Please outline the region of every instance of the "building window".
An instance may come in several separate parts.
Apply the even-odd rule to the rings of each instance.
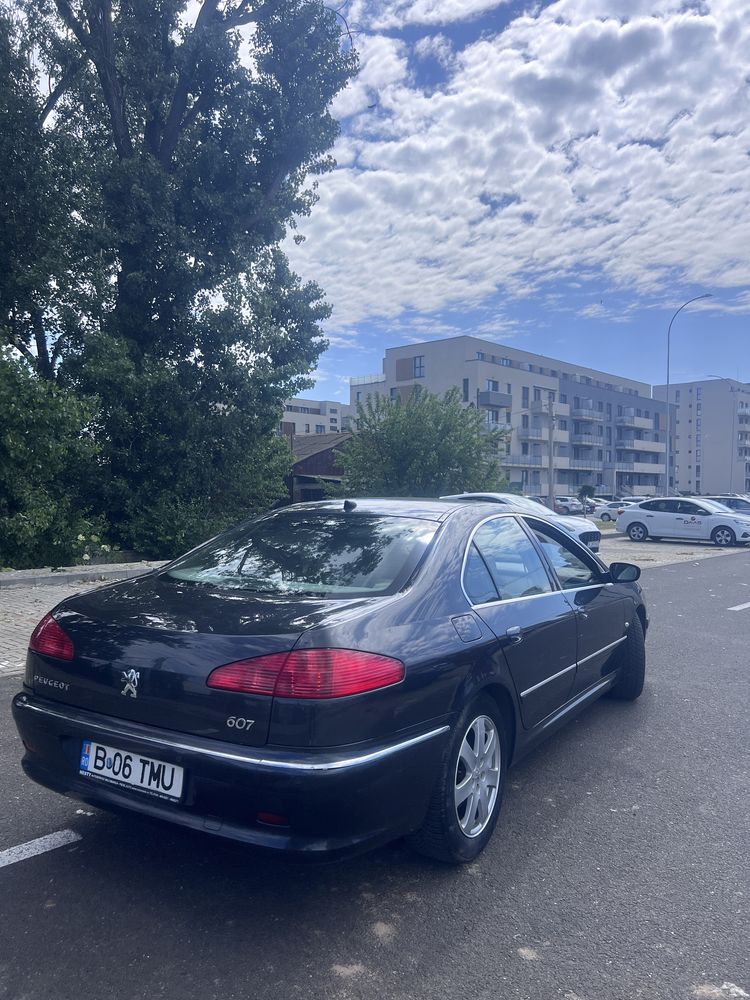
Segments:
[[[462,381],[462,398],[463,402],[469,402],[469,379],[465,377]]]
[[[392,386],[389,391],[390,400],[395,401],[398,397],[398,388]]]
[[[523,414],[522,417],[522,428],[528,428],[529,426],[529,415],[527,414]]]
[[[309,423],[305,423],[304,426],[304,432],[306,433],[310,433],[310,425]]]
[[[534,401],[540,401],[541,399],[541,389],[538,387],[534,387],[533,394]]]
[[[483,352],[478,351],[477,353],[476,351],[476,359],[482,361],[486,360],[485,359],[485,353]]]
[[[321,434],[325,433],[325,426],[320,424],[316,424],[315,431],[316,434]]]
[[[567,420],[563,419],[559,419],[559,429],[565,431],[568,429],[568,424]]]
[[[500,359],[500,363],[503,367],[504,366],[510,367],[512,363],[510,359],[505,357],[504,357]]]
[[[499,384],[497,380],[487,378],[486,383],[486,387],[487,391],[499,392]],[[463,380],[467,383],[468,383],[468,380]]]
[[[356,401],[357,403],[361,402],[362,396],[362,392],[360,391],[356,391]]]
[[[528,408],[529,404],[529,387],[525,385],[522,389],[522,408]]]
[[[329,413],[333,414],[337,414],[339,409],[332,407],[329,408]]]
[[[603,412],[604,410],[604,405],[603,401],[598,401],[597,406],[598,413],[599,412]]]
[[[564,404],[567,404],[568,399],[567,394],[560,393],[560,402]]]
[[[336,417],[330,417],[330,422],[332,425],[336,425],[337,423],[338,422]]]
[[[509,395],[512,393],[512,388],[511,383],[507,383],[506,388]]]
[[[696,395],[698,398],[702,398],[702,391],[703,391],[702,387],[697,387],[696,391]]]
[[[423,378],[425,375],[424,356],[414,356],[414,378]]]

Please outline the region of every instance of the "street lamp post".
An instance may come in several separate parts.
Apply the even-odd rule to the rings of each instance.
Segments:
[[[667,423],[666,434],[666,464],[665,487],[665,495],[669,495],[670,491],[671,434],[670,384],[671,331],[673,323],[679,313],[688,305],[695,301],[711,297],[711,293],[706,293],[690,299],[683,303],[675,312],[669,322],[667,338],[666,392]]]

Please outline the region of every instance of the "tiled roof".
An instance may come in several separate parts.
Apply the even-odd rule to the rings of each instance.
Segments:
[[[292,447],[295,463],[327,450],[337,445],[341,445],[350,439],[351,433],[327,433],[319,434],[294,435]]]

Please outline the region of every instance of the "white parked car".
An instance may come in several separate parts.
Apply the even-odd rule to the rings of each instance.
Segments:
[[[445,496],[441,497],[442,500],[475,500],[502,504],[530,514],[542,515],[560,525],[586,545],[594,552],[598,552],[601,539],[601,533],[594,522],[579,516],[575,517],[553,514],[548,507],[538,501],[531,498],[513,494],[482,492]]]
[[[648,538],[654,539],[667,538],[713,541],[716,545],[725,546],[750,543],[750,516],[739,514],[720,504],[706,499],[674,497],[653,499],[630,506],[618,516],[616,526],[618,531],[626,533],[634,541],[644,541]]]
[[[555,496],[555,509],[557,513],[563,515],[583,513],[583,505],[577,497],[573,496]]]
[[[633,503],[630,501],[613,501],[611,502],[602,502],[594,507],[593,516],[604,521],[615,521],[621,512]]]

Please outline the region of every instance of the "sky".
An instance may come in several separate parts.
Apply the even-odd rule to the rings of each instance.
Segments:
[[[381,371],[384,348],[466,333],[655,384],[665,382],[667,326],[674,311],[691,296],[712,294],[679,314],[672,329],[672,382],[716,375],[750,381],[750,3],[746,0],[560,0],[527,4],[502,0],[350,0],[344,8],[360,55],[360,73],[332,106],[342,130],[334,151],[337,168],[319,180],[319,202],[299,226],[305,242],[286,248],[297,273],[320,282],[334,311],[325,328],[330,344],[315,373],[316,387],[304,395],[348,400],[348,377]]]

